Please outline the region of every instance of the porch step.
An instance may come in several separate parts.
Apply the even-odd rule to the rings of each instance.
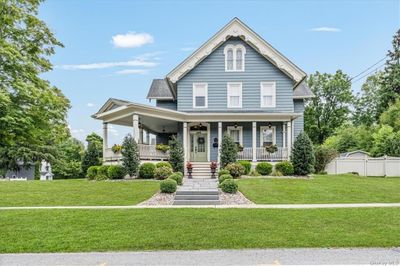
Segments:
[[[176,192],[176,196],[193,195],[219,195],[219,193],[217,189],[211,189],[207,190],[179,190]]]
[[[219,205],[220,203],[220,201],[218,200],[174,200],[173,206],[174,205]]]

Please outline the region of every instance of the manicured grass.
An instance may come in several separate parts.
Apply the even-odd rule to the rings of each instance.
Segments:
[[[224,249],[294,247],[389,247],[400,246],[400,208],[362,208],[358,209],[319,209],[287,210],[257,209],[136,209],[114,210],[36,210],[0,211],[0,253],[21,252],[67,252],[90,251],[163,250]]]
[[[320,175],[310,179],[261,179],[259,178],[238,180],[239,190],[247,197],[254,202],[258,204],[311,203],[379,203],[400,202],[400,177],[387,178],[377,177],[366,177],[351,175]]]
[[[134,205],[149,198],[159,190],[159,183],[155,181],[140,180],[134,181],[98,181],[76,180],[55,180],[53,181],[4,181],[0,182],[0,206],[48,206],[95,205]]]

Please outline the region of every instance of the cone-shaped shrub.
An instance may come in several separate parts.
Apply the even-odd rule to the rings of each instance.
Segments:
[[[302,132],[297,137],[293,145],[291,159],[294,169],[294,174],[299,175],[308,175],[314,171],[315,159],[313,147],[312,143],[310,139],[306,133]]]

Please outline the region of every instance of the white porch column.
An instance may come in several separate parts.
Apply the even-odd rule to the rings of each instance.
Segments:
[[[222,122],[218,122],[218,162],[220,165],[220,161],[221,151],[220,152],[222,141]]]
[[[188,137],[187,134],[188,136],[187,122],[183,122],[183,140],[184,158],[184,173],[186,177],[186,175],[187,170],[186,165],[188,158],[188,140],[187,142]]]
[[[287,124],[287,139],[288,155],[289,159],[291,154],[292,144],[292,127],[291,122],[290,120]]]
[[[252,161],[255,162],[257,161],[257,122],[252,122]]]
[[[283,137],[283,148],[286,148],[286,124],[284,121],[282,124],[283,129],[282,127]]]
[[[139,129],[139,143],[142,144],[143,144],[143,129],[141,126]]]
[[[135,113],[132,117],[133,121],[133,137],[137,144],[138,142],[139,144],[139,116],[136,114]]]
[[[105,161],[106,155],[106,151],[108,148],[108,123],[104,122],[103,125],[103,161]]]

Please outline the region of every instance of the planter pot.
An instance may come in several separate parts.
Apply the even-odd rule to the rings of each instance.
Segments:
[[[192,177],[192,170],[194,169],[190,168],[187,168],[188,176],[189,179],[193,178]]]

